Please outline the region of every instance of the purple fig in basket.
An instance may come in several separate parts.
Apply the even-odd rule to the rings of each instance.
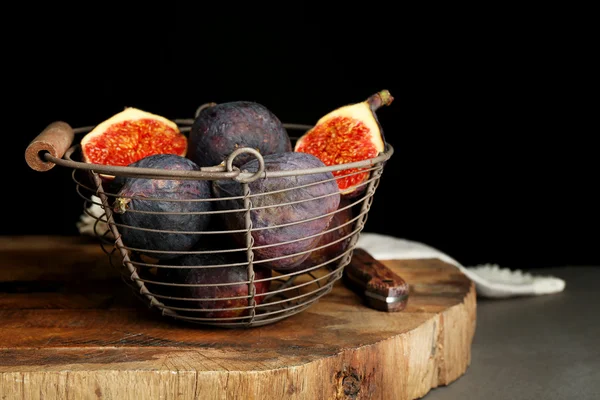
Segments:
[[[342,255],[348,248],[351,240],[354,227],[353,219],[354,215],[353,208],[348,200],[342,199],[340,206],[334,215],[328,227],[321,237],[314,250],[309,255],[304,262],[303,262],[293,270],[298,271],[326,264],[329,269],[334,270],[343,259]]]
[[[153,179],[126,177],[113,203],[114,214],[123,243],[128,247],[140,249],[140,253],[158,259],[170,259],[182,254],[166,253],[170,251],[179,252],[192,249],[202,239],[202,234],[194,234],[194,232],[204,231],[209,225],[211,215],[206,213],[213,209],[212,202],[203,200],[211,197],[210,182],[205,180],[177,179]],[[129,166],[143,168],[155,168],[176,171],[196,171],[200,168],[187,158],[171,154],[159,154],[146,157]],[[159,232],[149,230],[161,230]]]
[[[311,154],[294,152],[267,155],[263,157],[266,172],[287,171],[291,176],[260,178],[248,184],[252,209],[249,214],[252,225],[253,250],[256,264],[282,272],[289,271],[304,261],[320,239],[320,234],[325,231],[340,203],[340,193],[331,171],[307,174],[295,173],[308,169],[326,167],[323,162]],[[220,199],[216,204],[220,209],[229,211],[221,215],[227,228],[231,230],[246,230],[246,214],[243,198],[235,198],[244,195],[242,184],[234,180],[218,180],[213,182],[214,195]],[[255,159],[239,167],[251,173],[258,171],[259,161]],[[233,235],[241,246],[246,246],[246,236],[242,233]]]
[[[226,159],[236,149],[242,147],[249,147],[257,150],[263,155],[292,151],[291,141],[286,130],[280,120],[268,109],[259,103],[248,101],[236,101],[217,104],[203,109],[194,120],[189,136],[188,157],[201,167],[218,165]],[[233,165],[240,166],[251,159],[248,154],[241,154],[233,160]]]
[[[312,154],[318,157],[328,166],[361,161],[376,157],[385,150],[385,141],[383,131],[375,112],[382,106],[392,104],[393,98],[388,90],[382,90],[361,102],[342,106],[328,113],[318,120],[315,126],[297,140],[294,150],[298,152],[304,152]],[[369,176],[369,171],[355,168],[332,172],[338,178],[337,182],[343,195],[347,197],[356,197],[366,189],[366,182]]]
[[[162,261],[160,264],[178,268],[157,267],[156,277],[151,280],[156,282],[191,285],[199,286],[173,286],[157,284],[147,284],[150,291],[154,294],[180,299],[158,298],[165,306],[193,310],[172,310],[179,314],[191,317],[210,318],[225,318],[245,316],[249,314],[249,280],[246,261],[245,257],[239,253],[220,253],[212,252],[186,255],[169,261]],[[269,291],[271,280],[263,280],[270,278],[272,273],[269,269],[254,266],[255,292],[254,300],[257,306],[264,301],[264,294]],[[220,284],[217,286],[200,286],[204,284]],[[237,299],[225,299],[230,297],[242,297]],[[185,268],[186,266],[199,268]]]

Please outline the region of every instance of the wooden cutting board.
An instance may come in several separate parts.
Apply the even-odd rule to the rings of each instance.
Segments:
[[[0,237],[0,399],[136,399],[413,399],[423,397],[431,388],[449,384],[465,373],[470,363],[472,342],[476,324],[476,295],[473,283],[453,266],[436,259],[383,261],[410,284],[410,295],[407,308],[401,312],[389,313],[368,308],[357,294],[338,281],[332,291],[309,309],[274,324],[248,329],[209,328],[168,319],[147,308],[116,275],[97,242],[89,237]]]

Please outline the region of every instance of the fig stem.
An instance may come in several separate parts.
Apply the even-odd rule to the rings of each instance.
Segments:
[[[388,90],[384,90],[372,95],[366,101],[370,108],[374,112],[382,106],[385,105],[390,105],[394,99],[391,94]]]
[[[132,200],[129,198],[117,198],[114,203],[113,209],[115,213],[122,214],[126,212],[128,205],[128,203]]]

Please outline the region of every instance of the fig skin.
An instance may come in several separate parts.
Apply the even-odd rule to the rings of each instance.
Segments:
[[[284,272],[291,270],[304,261],[320,239],[319,234],[326,230],[333,215],[326,215],[338,209],[341,196],[336,183],[331,172],[322,172],[317,174],[295,175],[284,177],[274,177],[260,178],[248,184],[252,196],[251,201],[254,208],[249,214],[252,222],[254,245],[253,250],[256,262],[277,257],[285,257],[277,260],[266,261],[258,264],[277,271]],[[311,154],[296,152],[288,152],[264,156],[265,171],[293,171],[301,169],[324,167],[323,162]],[[213,195],[222,199],[217,202],[217,208],[224,210],[244,209],[244,200],[227,198],[243,195],[243,186],[234,180],[219,180],[213,182]],[[246,229],[245,212],[236,211],[220,214],[225,226],[231,230]],[[252,160],[240,168],[255,173],[258,169],[258,160]],[[240,246],[246,246],[245,234],[232,234]],[[287,226],[276,226],[305,220],[311,218],[316,219]],[[279,204],[292,202],[306,200],[298,203],[280,206]],[[292,243],[278,244],[292,240],[300,240]],[[297,186],[308,185],[312,183],[316,184],[296,189]],[[266,245],[275,245],[269,247],[255,248]],[[269,192],[292,189],[275,193]],[[306,251],[304,254],[294,254]]]
[[[203,236],[198,234],[146,231],[128,227],[134,227],[160,230],[197,232],[206,230],[211,220],[211,214],[189,214],[195,212],[207,212],[213,209],[213,203],[209,201],[168,201],[172,200],[184,200],[207,199],[212,197],[209,181],[196,180],[153,179],[123,177],[122,185],[113,203],[113,209],[116,222],[127,226],[118,226],[123,243],[128,247],[150,250],[157,250],[162,252],[140,251],[148,256],[159,260],[175,258],[181,254],[161,253],[167,251],[187,251],[195,247]],[[159,154],[146,157],[129,165],[133,167],[173,170],[199,170],[198,166],[187,158],[170,154]],[[130,195],[151,198],[160,198],[161,200],[147,200],[136,198],[129,199]],[[164,212],[183,212],[186,214],[164,214]],[[151,213],[138,213],[133,210],[153,212]]]
[[[352,207],[344,208],[351,203],[345,199],[343,199],[338,210],[333,216],[326,233],[321,236],[319,241],[316,245],[314,251],[310,253],[306,260],[293,270],[298,271],[314,267],[325,263],[328,268],[332,270],[336,268],[339,263],[342,259],[341,257],[330,263],[327,262],[341,255],[348,249],[351,239],[350,235],[354,228],[354,223],[345,224],[353,219],[354,213]],[[336,242],[338,240],[347,236],[347,238]]]
[[[147,284],[149,289],[153,293],[173,297],[185,298],[212,299],[216,300],[177,300],[158,298],[165,306],[195,309],[202,309],[207,311],[189,311],[173,310],[178,314],[191,317],[210,318],[228,318],[245,316],[249,314],[249,309],[231,309],[238,307],[247,307],[249,303],[249,298],[218,300],[219,298],[245,296],[249,295],[247,283],[240,283],[248,281],[247,265],[210,268],[157,268],[156,276],[153,280],[159,282],[185,284],[220,284],[241,282],[233,285],[188,287]],[[222,265],[246,262],[246,258],[238,254],[230,253],[204,253],[186,255],[168,261],[161,261],[161,265],[190,266],[199,266]],[[259,295],[269,292],[271,280],[255,282],[255,305],[263,303],[264,297]],[[269,269],[253,266],[256,280],[271,278],[272,273]],[[210,311],[217,309],[226,309],[221,311]]]
[[[268,109],[259,103],[248,101],[236,101],[217,104],[203,109],[194,120],[189,134],[188,145],[188,157],[201,167],[214,166],[221,164],[235,150],[242,147],[248,147],[258,150],[262,156],[292,151],[292,144],[287,132],[280,120]],[[238,167],[251,160],[253,156],[249,154],[242,154],[233,159],[233,165]]]

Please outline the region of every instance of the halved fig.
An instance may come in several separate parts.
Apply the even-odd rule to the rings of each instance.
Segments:
[[[176,123],[159,115],[154,114],[132,107],[128,107],[96,126],[82,138],[80,143],[83,161],[89,163],[116,166],[127,166],[148,156],[158,154],[170,154],[185,156],[187,152],[187,138],[179,129]],[[113,177],[102,175],[109,179]]]
[[[297,140],[294,148],[296,152],[310,153],[319,158],[328,166],[337,165],[365,160],[376,157],[385,147],[385,140],[382,128],[375,113],[381,106],[392,104],[393,98],[388,90],[382,90],[362,102],[346,105],[338,108],[321,117],[314,126]],[[365,182],[369,176],[369,171],[359,172],[363,170],[354,168],[333,172],[334,176],[340,177],[336,180],[342,195],[349,197],[355,196],[366,188]]]

